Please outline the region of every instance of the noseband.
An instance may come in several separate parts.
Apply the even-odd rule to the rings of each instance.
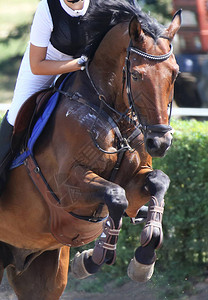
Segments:
[[[125,61],[126,70],[125,68],[126,78],[126,90],[130,107],[134,113],[136,115],[139,122],[139,127],[143,133],[152,132],[156,132],[165,133],[172,130],[172,127],[170,126],[170,122],[172,106],[172,100],[170,104],[169,125],[162,124],[150,125],[143,125],[140,116],[135,107],[135,104],[132,96],[131,85],[130,58],[129,60],[131,52],[138,54],[138,55],[143,57],[146,59],[160,62],[166,60],[171,56],[173,52],[173,47],[171,43],[170,47],[170,51],[166,54],[162,55],[152,55],[144,52],[132,46],[132,41],[130,41],[130,44],[127,50],[126,63]]]

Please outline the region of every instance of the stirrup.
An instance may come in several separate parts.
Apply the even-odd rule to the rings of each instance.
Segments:
[[[159,249],[162,243],[163,239],[162,220],[162,218],[164,210],[164,200],[159,203],[156,197],[152,196],[150,200],[149,205],[147,219],[146,225],[144,227],[141,234],[141,243],[142,247],[144,247],[148,245],[152,238],[154,227],[158,228],[160,232],[160,239],[156,249]]]
[[[95,247],[93,251],[92,259],[94,263],[98,265],[102,265],[105,262],[107,251],[113,251],[113,258],[108,262],[106,262],[106,264],[111,265],[115,262],[116,256],[116,247],[121,226],[122,226],[122,219],[121,219],[118,227],[116,230],[113,219],[109,216],[103,226],[103,232],[100,237],[95,243]]]

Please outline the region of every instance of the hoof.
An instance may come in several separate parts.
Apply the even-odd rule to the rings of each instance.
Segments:
[[[81,253],[79,252],[77,252],[74,258],[71,263],[71,272],[74,277],[78,279],[83,279],[93,274],[88,273],[85,267],[84,262],[84,258],[86,254],[87,258],[91,256],[92,256],[93,250],[94,249],[88,249],[90,250],[86,250]]]
[[[128,268],[127,273],[130,279],[134,280],[132,281],[143,282],[147,282],[150,278],[151,280],[152,274],[153,276],[155,261],[153,264],[149,265],[145,265],[140,263],[136,261],[135,256],[130,262]]]

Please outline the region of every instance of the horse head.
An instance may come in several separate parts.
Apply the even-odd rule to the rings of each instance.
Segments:
[[[165,155],[166,151],[170,148],[172,139],[172,128],[169,124],[170,120],[170,111],[167,109],[172,106],[174,83],[179,72],[179,68],[173,55],[171,42],[180,26],[181,20],[181,11],[177,12],[168,28],[164,30],[159,30],[156,35],[145,32],[142,28],[140,21],[135,16],[131,21],[129,25],[130,44],[126,60],[127,93],[130,104],[135,112],[139,121],[141,129],[144,135],[146,151],[153,157],[157,156],[161,157]]]
[[[108,103],[122,113],[124,113],[130,108],[132,112],[136,115],[139,122],[139,127],[144,135],[146,151],[153,157],[162,157],[170,147],[172,142],[172,128],[170,125],[170,109],[168,113],[168,108],[172,105],[174,85],[175,80],[179,72],[179,68],[176,62],[171,42],[180,27],[181,19],[181,11],[178,11],[167,29],[146,14],[142,17],[135,14],[129,22],[122,22],[113,27],[105,36],[98,49],[92,62],[90,70],[94,81]],[[126,93],[123,92],[124,82],[126,85]]]

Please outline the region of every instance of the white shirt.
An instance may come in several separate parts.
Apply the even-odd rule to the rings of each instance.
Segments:
[[[69,59],[68,55],[62,53],[53,47],[50,41],[51,34],[53,30],[53,23],[52,19],[48,5],[47,0],[42,0],[39,4],[36,11],[33,21],[31,29],[30,38],[30,43],[31,43],[36,46],[41,47],[48,47],[48,53],[47,51],[48,57],[45,58],[52,59],[65,59],[63,58]],[[70,16],[75,17],[82,16],[86,13],[89,6],[90,0],[84,0],[84,4],[82,9],[80,10],[73,10],[66,5],[64,1],[65,0],[59,0],[62,7]]]

